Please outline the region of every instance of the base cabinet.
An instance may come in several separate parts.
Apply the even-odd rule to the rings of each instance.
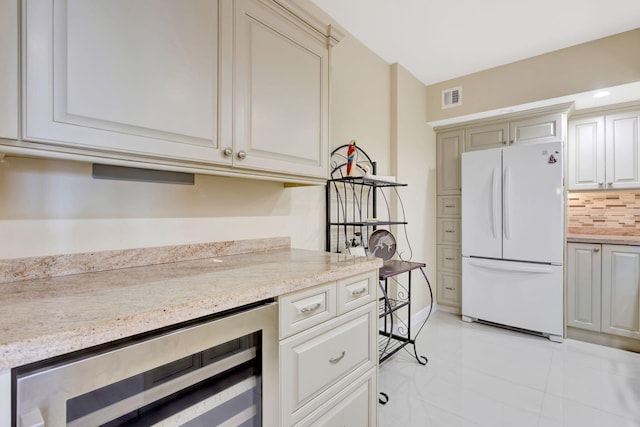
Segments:
[[[6,370],[0,371],[0,427],[11,427],[11,377],[10,370]]]
[[[626,337],[640,339],[640,246],[587,244],[572,243],[568,245],[567,280],[567,325],[572,327]]]
[[[279,297],[280,323],[280,394],[282,426],[331,426],[336,425],[377,426],[377,324],[378,318],[377,303],[377,271],[328,283],[303,291]]]

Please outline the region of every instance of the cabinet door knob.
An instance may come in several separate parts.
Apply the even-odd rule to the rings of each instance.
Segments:
[[[228,157],[227,158],[231,156],[233,152],[231,147],[226,147],[225,149],[224,147],[223,153],[224,157]]]
[[[598,182],[598,186],[603,186],[604,184],[604,182]]]
[[[247,156],[246,152],[242,150],[237,153],[237,158],[241,160],[245,159]]]
[[[597,253],[598,252],[601,250],[598,248],[593,248],[593,252]]]
[[[607,184],[610,188],[613,184],[613,182],[608,182]]]

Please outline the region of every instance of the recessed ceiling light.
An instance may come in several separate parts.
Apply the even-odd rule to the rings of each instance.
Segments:
[[[595,98],[600,98],[608,96],[611,94],[609,91],[601,91],[594,93],[592,97]]]

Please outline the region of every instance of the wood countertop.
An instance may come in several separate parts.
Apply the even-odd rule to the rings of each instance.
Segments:
[[[120,269],[3,283],[0,300],[0,370],[34,362],[235,308],[320,284],[379,268],[382,264],[382,259],[287,248],[254,253],[247,253]]]

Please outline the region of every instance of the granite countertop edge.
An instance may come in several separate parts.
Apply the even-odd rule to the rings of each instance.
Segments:
[[[0,308],[0,328],[8,332],[5,338],[0,337],[0,371],[40,361],[225,311],[336,280],[380,268],[382,259],[297,249],[279,249],[270,251],[170,263],[17,282],[2,285],[7,291],[0,298],[4,309]],[[59,312],[55,308],[62,305],[70,308]],[[85,311],[72,304],[87,305]],[[149,283],[145,283],[145,275],[149,276]],[[90,282],[85,288],[77,289]],[[113,306],[113,314],[108,310]],[[53,326],[57,321],[61,326]]]
[[[582,243],[605,244],[630,245],[631,246],[640,246],[640,237],[630,236],[611,236],[589,235],[567,235],[567,243]]]

